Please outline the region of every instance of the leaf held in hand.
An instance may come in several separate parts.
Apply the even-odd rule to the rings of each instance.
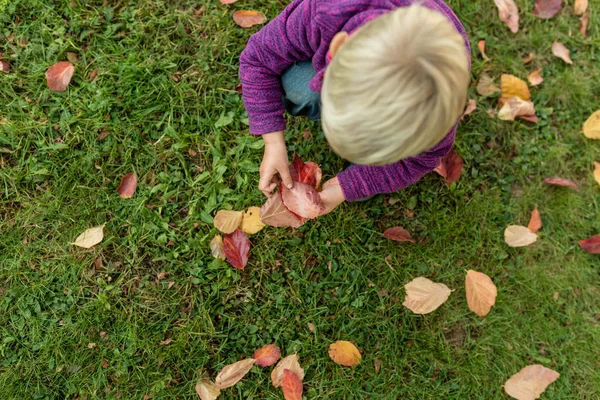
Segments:
[[[538,209],[534,208],[532,212],[528,227],[529,230],[534,233],[537,233],[542,226],[542,221],[540,213]]]
[[[301,379],[292,371],[289,369],[284,369],[283,374],[281,385],[285,400],[302,400],[303,387]]]
[[[529,89],[526,83],[522,80],[512,75],[508,74],[503,74],[501,77],[501,85],[502,97],[508,99],[514,96],[516,96],[524,100],[530,100],[531,96]]]
[[[243,217],[243,213],[241,211],[219,210],[214,218],[214,225],[217,229],[223,233],[229,234],[235,231],[240,225],[242,221]]]
[[[102,241],[104,236],[103,231],[105,224],[88,229],[79,235],[73,243],[70,244],[77,246],[88,249],[96,245]]]
[[[127,199],[132,198],[134,194],[137,187],[138,181],[137,176],[133,173],[127,173],[122,179],[118,188],[117,187],[117,192],[121,198]]]
[[[355,366],[359,364],[362,358],[360,352],[352,342],[346,341],[338,341],[331,344],[329,347],[328,353],[330,357],[335,363],[345,366],[351,367]]]
[[[262,221],[260,217],[260,207],[250,207],[243,215],[240,227],[241,230],[248,234],[254,234],[258,232],[263,229],[265,225]]]
[[[488,74],[483,74],[480,78],[476,88],[479,95],[486,97],[490,97],[495,93],[502,91],[496,84],[494,84],[492,79]]]
[[[281,353],[279,347],[273,344],[269,344],[262,347],[254,352],[253,357],[256,361],[256,364],[261,367],[265,367],[273,365],[280,359]]]
[[[600,254],[600,235],[596,235],[584,240],[580,240],[578,243],[583,250],[590,254]]]
[[[294,182],[299,182],[307,184],[318,190],[321,182],[322,176],[322,170],[316,163],[312,162],[303,162],[300,157],[296,155],[290,167],[290,174]]]
[[[449,153],[441,159],[439,166],[433,170],[446,179],[444,179],[445,184],[449,186],[449,185],[458,180],[461,174],[463,166],[463,161],[454,149],[451,149]]]
[[[510,225],[505,229],[504,234],[505,241],[508,246],[513,247],[522,247],[527,246],[537,241],[537,234],[530,231],[527,227],[516,225]]]
[[[542,83],[543,82],[543,78],[541,75],[542,70],[541,68],[534,71],[528,75],[528,80],[532,86],[536,86]]]
[[[213,382],[208,379],[203,379],[198,381],[195,387],[195,390],[201,400],[216,400],[220,394],[220,389]]]
[[[280,387],[282,384],[283,375],[285,369],[288,369],[297,375],[301,382],[304,377],[304,370],[300,366],[297,354],[292,354],[280,360],[279,362],[273,370],[271,374],[272,383],[275,388]]]
[[[322,202],[319,194],[311,185],[299,182],[295,182],[292,190],[282,185],[281,190],[282,201],[287,209],[300,217],[310,219],[318,217],[323,212],[325,208]]]
[[[565,187],[570,187],[575,189],[579,189],[579,186],[574,182],[568,179],[557,177],[550,177],[552,178],[547,178],[542,181],[545,183],[551,185]]]
[[[600,109],[591,115],[586,121],[583,126],[583,132],[584,136],[590,139],[600,139]]]
[[[388,239],[399,242],[410,242],[415,243],[415,240],[412,238],[410,233],[401,226],[396,226],[398,227],[394,227],[386,229],[383,234]]]
[[[506,24],[513,33],[517,33],[519,29],[519,12],[514,0],[494,0],[499,12],[499,16],[500,20]]]
[[[67,88],[74,73],[75,69],[73,65],[70,62],[62,61],[55,64],[48,69],[45,75],[49,89],[55,91],[63,91]]]
[[[210,245],[212,255],[216,258],[225,260],[226,256],[224,252],[224,244],[221,236],[219,235],[215,235],[215,237],[211,240]]]
[[[472,270],[468,270],[466,277],[465,285],[466,291],[466,296],[469,309],[479,316],[484,317],[490,312],[491,308],[495,303],[497,294],[497,288],[489,277],[485,274]]]
[[[560,10],[562,6],[562,0],[536,0],[533,13],[536,17],[544,19],[549,19],[556,15]]]
[[[574,14],[577,15],[583,15],[586,11],[588,7],[588,0],[575,0],[574,7]]]
[[[248,261],[248,254],[250,247],[250,242],[246,234],[239,229],[232,233],[224,236],[223,251],[228,261],[231,265],[238,269],[244,269]]]
[[[233,386],[243,378],[250,370],[254,364],[256,360],[249,358],[226,366],[220,371],[215,380],[216,386],[220,389],[224,389]]]
[[[505,382],[504,387],[507,394],[518,400],[537,400],[550,384],[560,377],[560,374],[553,370],[544,367],[541,365],[537,364],[535,365],[530,365],[524,368]]]
[[[445,285],[441,283],[436,283],[424,277],[419,277],[405,285],[406,293],[406,297],[403,303],[404,306],[416,314],[427,314],[432,312],[446,302],[452,291]]]
[[[265,23],[267,21],[264,15],[258,11],[250,10],[240,10],[233,13],[233,19],[235,23],[241,27],[246,28],[252,27],[252,26]]]
[[[514,121],[518,117],[527,117],[535,115],[535,110],[533,102],[523,100],[517,96],[513,96],[506,101],[498,113],[498,118],[502,120]]]
[[[570,52],[566,47],[565,45],[559,42],[555,41],[552,45],[552,54],[561,59],[568,64],[573,64],[573,62],[570,57]]]
[[[304,224],[304,220],[291,213],[284,205],[282,201],[281,195],[278,191],[274,193],[260,209],[260,219],[267,225],[278,227],[291,227],[296,228]]]

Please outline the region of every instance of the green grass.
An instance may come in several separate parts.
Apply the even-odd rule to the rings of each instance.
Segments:
[[[286,5],[281,0],[242,1],[227,7],[216,1],[88,1],[14,0],[0,3],[0,36],[14,38],[0,43],[0,51],[12,66],[11,74],[0,74],[0,385],[3,399],[90,399],[195,398],[194,384],[205,370],[213,376],[225,365],[240,360],[264,344],[277,343],[285,355],[297,351],[306,373],[304,384],[307,399],[506,399],[502,386],[506,379],[528,364],[540,363],[562,374],[542,399],[597,399],[600,392],[600,258],[583,253],[576,241],[600,232],[599,189],[592,176],[592,162],[600,159],[598,143],[586,140],[580,132],[584,120],[599,107],[600,43],[596,14],[592,15],[588,39],[581,40],[571,2],[551,21],[532,17],[533,2],[519,1],[522,29],[514,36],[499,20],[493,2],[450,1],[466,26],[473,46],[473,84],[469,97],[477,99],[478,109],[461,124],[455,148],[466,162],[461,180],[449,188],[435,175],[399,193],[343,206],[297,230],[267,228],[252,237],[251,261],[243,272],[211,257],[209,243],[215,233],[211,217],[218,209],[243,209],[265,201],[257,187],[262,143],[248,134],[242,100],[236,90],[239,55],[253,29],[237,28],[230,17],[234,9],[256,8],[272,19]],[[536,68],[543,68],[544,84],[531,90],[541,123],[499,121],[486,113],[497,101],[476,96],[475,80],[485,71],[497,80],[502,72],[524,77]],[[329,178],[345,166],[327,147],[319,127],[301,119],[290,120],[288,139],[290,152],[319,163]],[[415,315],[403,307],[404,284],[421,275],[455,288],[447,303],[429,316]],[[499,290],[497,305],[483,320],[468,310],[464,294],[464,275],[469,268],[491,275]],[[283,398],[270,384],[270,369],[254,368],[242,382],[222,394],[223,399]],[[507,224],[526,224],[534,205],[540,209],[544,224],[537,243],[527,248],[507,248],[502,237]],[[66,58],[66,51],[80,55],[69,91],[54,94],[46,88],[44,74],[48,66]],[[353,341],[363,352],[363,362],[353,370],[335,365],[327,355],[328,344],[340,339]],[[81,231],[106,222],[104,242],[88,251],[68,245]],[[400,224],[420,239],[417,245],[399,245],[382,238],[382,230]],[[141,180],[134,199],[122,200],[115,193],[121,177],[134,170]],[[563,176],[581,183],[580,191],[545,186],[540,182],[547,176]],[[553,40],[563,41],[572,52],[573,67],[550,55]],[[485,38],[490,62],[483,61],[475,48]],[[520,60],[531,51],[537,56],[528,66]],[[301,131],[311,129],[314,139],[304,142]],[[105,140],[96,140],[102,129],[111,132]],[[88,77],[97,67],[100,72],[92,83]],[[100,270],[92,266],[95,258],[103,260]],[[405,217],[406,208],[414,210],[414,218]],[[374,361],[381,360],[381,371],[375,372]],[[395,272],[385,264],[388,255]],[[401,201],[389,206],[391,196]]]

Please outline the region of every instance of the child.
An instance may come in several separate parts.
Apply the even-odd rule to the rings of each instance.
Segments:
[[[284,135],[284,109],[293,115],[306,115],[313,120],[321,120],[324,134],[335,153],[355,164],[325,183],[320,194],[327,214],[343,201],[357,201],[381,193],[393,192],[412,184],[439,165],[440,159],[450,151],[455,137],[456,125],[465,105],[470,65],[469,45],[464,28],[449,7],[441,0],[427,0],[411,6],[411,0],[294,0],[282,13],[251,38],[240,59],[240,71],[245,105],[249,115],[250,132],[263,137],[265,144],[264,155],[260,170],[259,188],[268,196],[276,186],[271,181],[277,172],[286,186],[292,187]]]

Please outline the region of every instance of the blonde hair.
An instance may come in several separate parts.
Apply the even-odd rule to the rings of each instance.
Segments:
[[[468,57],[464,39],[449,20],[440,13],[418,5],[413,5],[394,10],[367,23],[349,37],[334,56],[326,72],[322,89],[322,124],[325,136],[334,151],[347,160],[359,164],[381,165],[395,162],[404,158],[417,155],[437,144],[456,123],[464,108],[469,80]]]

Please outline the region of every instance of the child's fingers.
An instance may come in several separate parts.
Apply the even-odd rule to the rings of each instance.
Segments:
[[[272,177],[267,174],[263,174],[260,178],[258,187],[265,195],[265,196],[269,197],[270,192],[274,189],[271,188],[275,185],[270,182],[271,178]]]
[[[283,184],[287,187],[291,189],[293,186],[293,181],[289,171],[289,168],[286,167],[279,171]]]

